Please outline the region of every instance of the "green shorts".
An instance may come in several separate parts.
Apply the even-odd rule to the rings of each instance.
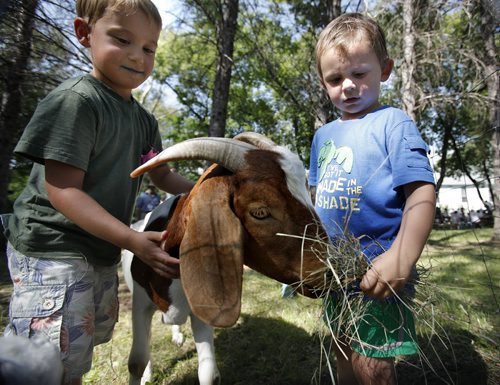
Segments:
[[[330,329],[336,336],[348,341],[352,350],[362,355],[377,358],[386,358],[398,356],[414,355],[418,353],[418,348],[413,313],[399,300],[380,301],[369,299],[364,299],[360,297],[349,300],[349,305],[345,301],[341,301],[335,296],[328,296],[324,301],[325,320],[329,325]]]

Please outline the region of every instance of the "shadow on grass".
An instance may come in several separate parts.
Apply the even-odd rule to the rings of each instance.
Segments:
[[[221,384],[242,385],[275,385],[332,384],[328,372],[324,369],[319,382],[317,373],[320,363],[320,348],[318,336],[312,336],[299,327],[281,320],[256,317],[244,314],[237,325],[228,329],[217,329],[215,342],[217,362],[221,376]],[[195,372],[171,384],[178,385],[189,385],[198,383]]]
[[[428,239],[427,244],[431,246],[444,248],[449,247],[452,240],[456,238],[460,239],[463,235],[463,233],[459,231],[450,231],[446,234],[447,235],[437,239]]]
[[[474,346],[477,342],[477,338],[467,331],[459,329],[452,329],[446,330],[447,334],[444,344],[435,336],[429,339],[421,336],[418,337],[420,347],[425,358],[412,357],[398,363],[397,368],[399,382],[408,385],[420,385],[424,384],[433,385],[451,384],[458,385],[488,385],[488,369],[486,364]]]
[[[217,330],[215,343],[218,366],[221,374],[221,384],[242,385],[301,385],[318,384],[329,385],[334,384],[325,365],[320,368],[320,341],[317,335],[311,335],[295,325],[279,320],[243,315],[240,323],[233,328]],[[419,343],[426,359],[410,358],[397,363],[398,383],[408,385],[441,385],[445,384],[464,385],[488,385],[488,373],[487,366],[475,348],[476,337],[466,331],[457,329],[447,330],[447,340],[444,345],[435,337],[431,338],[419,337]],[[198,383],[195,370],[170,384],[177,385],[193,385]],[[156,364],[157,379],[168,377],[169,368]],[[179,356],[176,363],[170,362],[175,365],[184,359],[193,357],[195,350],[193,349]]]
[[[480,245],[488,247],[497,247],[498,245],[491,240],[490,230],[483,228],[467,228],[469,229],[451,230],[441,230],[433,231],[427,242],[428,245],[439,248],[448,248],[453,245],[461,247],[469,245],[469,246],[476,247]]]

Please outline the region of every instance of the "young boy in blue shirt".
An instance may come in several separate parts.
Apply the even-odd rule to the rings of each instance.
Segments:
[[[65,371],[63,384],[81,384],[83,375],[91,369],[93,347],[110,339],[118,315],[117,280],[117,265],[120,261],[121,249],[129,249],[162,276],[171,278],[178,277],[178,260],[170,256],[159,247],[166,233],[154,232],[136,232],[129,227],[141,180],[129,178],[130,171],[163,149],[156,119],[132,97],[132,90],[141,85],[150,75],[153,69],[156,49],[162,25],[158,11],[151,0],[78,0],[76,4],[77,14],[74,24],[77,40],[91,52],[92,68],[90,73],[64,82],[41,101],[15,149],[17,153],[32,159],[34,163],[27,185],[14,204],[13,214],[2,217],[8,242],[7,253],[10,272],[14,287],[6,333],[30,337],[42,335],[50,339],[60,351]],[[150,178],[156,186],[171,193],[179,193],[191,189],[193,183],[174,173],[166,165],[150,171]]]
[[[309,182],[315,197],[315,208],[332,241],[347,235],[358,239],[362,252],[371,265],[361,281],[360,287],[369,301],[367,313],[356,329],[356,338],[351,340],[341,339],[336,350],[338,384],[396,384],[394,356],[418,353],[412,314],[397,298],[396,293],[402,296],[432,228],[435,209],[435,191],[433,173],[426,154],[427,148],[414,122],[401,110],[379,104],[380,83],[388,80],[394,64],[388,55],[383,31],[374,21],[360,14],[344,14],[332,21],[321,33],[316,46],[316,59],[320,80],[333,104],[342,113],[340,118],[323,126],[316,132],[312,143]],[[326,300],[326,311],[329,321],[334,319],[335,300],[333,295]]]

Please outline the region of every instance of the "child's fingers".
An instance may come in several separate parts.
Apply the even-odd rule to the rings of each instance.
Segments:
[[[378,276],[377,272],[373,269],[369,269],[365,274],[362,279],[360,284],[360,288],[365,292],[368,292],[374,289],[378,281]]]
[[[378,281],[378,282],[370,295],[372,297],[381,300],[388,297],[393,294],[388,284],[384,282]]]
[[[179,278],[179,260],[170,256],[168,253],[162,251],[161,256],[157,255],[155,259],[151,263],[151,267],[160,275],[166,278]]]
[[[160,243],[166,239],[167,235],[167,231],[158,232],[156,231],[148,231],[142,233],[148,240],[159,244]]]
[[[391,295],[390,289],[387,283],[380,280],[380,276],[376,270],[372,268],[365,274],[360,284],[360,288],[362,289],[365,294],[373,298],[382,299]]]

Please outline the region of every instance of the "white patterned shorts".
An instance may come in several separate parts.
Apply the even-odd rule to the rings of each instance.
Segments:
[[[14,286],[9,309],[9,323],[5,331],[6,335],[13,334],[29,337],[41,335],[52,341],[60,351],[65,371],[65,383],[81,377],[91,369],[93,347],[97,345],[109,341],[118,318],[118,287],[117,266],[106,267],[89,265],[84,258],[53,259],[28,257],[16,251],[9,242],[7,246],[7,256],[11,278]]]

